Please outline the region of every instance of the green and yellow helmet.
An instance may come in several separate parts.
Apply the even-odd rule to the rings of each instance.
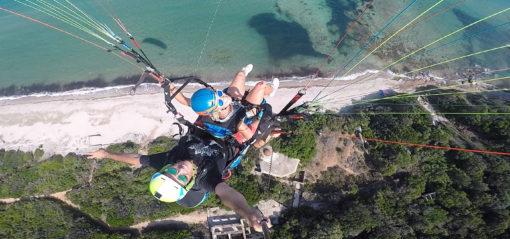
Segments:
[[[183,187],[176,181],[170,177],[170,173],[167,171],[172,167],[169,165],[159,172],[155,173],[152,177],[150,182],[149,189],[152,195],[160,201],[169,203],[178,201],[182,199],[193,186],[195,181],[195,176],[191,179],[189,183]]]

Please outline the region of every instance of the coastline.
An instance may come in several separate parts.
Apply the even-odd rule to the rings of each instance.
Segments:
[[[15,97],[0,99],[0,126],[2,130],[0,137],[0,148],[7,150],[20,150],[30,152],[40,147],[45,151],[45,157],[55,154],[66,154],[72,152],[79,154],[86,153],[111,144],[125,142],[129,140],[144,146],[159,136],[171,136],[178,133],[178,128],[172,123],[176,122],[172,115],[167,113],[162,90],[158,84],[142,84],[134,95],[129,94],[132,85],[94,89],[90,88],[52,94],[44,94]],[[354,100],[377,94],[379,90],[391,89],[398,91],[399,86],[406,86],[406,92],[416,84],[407,85],[402,76],[400,80],[391,80],[391,75],[384,73],[381,77],[356,83],[364,73],[341,79],[336,79],[324,93],[338,91],[330,102],[325,101],[324,108],[337,111],[344,106],[348,105]],[[329,83],[331,79],[312,79],[303,77],[283,78],[279,89],[275,97],[266,99],[273,107],[273,111],[278,112],[291,100],[298,91],[308,84],[307,94],[300,99],[295,105],[311,100]],[[176,109],[189,121],[194,121],[197,116],[189,107],[185,107],[175,102]],[[193,85],[182,92],[188,96],[201,86]],[[229,82],[215,83],[216,88],[227,87]],[[254,85],[257,81],[247,81],[247,87]],[[364,74],[372,72],[367,70]]]

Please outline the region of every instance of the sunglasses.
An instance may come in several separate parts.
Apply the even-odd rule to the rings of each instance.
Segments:
[[[222,107],[224,105],[224,101],[220,98],[225,94],[221,91],[216,91],[217,101],[217,106]]]
[[[188,177],[185,175],[181,174],[177,175],[178,172],[176,168],[171,167],[167,169],[163,172],[163,174],[167,173],[171,175],[176,176],[178,180],[185,184],[186,183],[188,182]],[[168,176],[167,174],[166,176]]]

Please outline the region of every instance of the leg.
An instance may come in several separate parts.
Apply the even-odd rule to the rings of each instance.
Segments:
[[[227,93],[237,100],[242,99],[243,96],[245,91],[245,81],[246,77],[244,72],[241,71],[237,73],[234,79],[228,88]]]
[[[273,90],[272,86],[263,82],[258,82],[255,86],[246,97],[246,101],[247,101],[252,104],[259,105],[261,104],[263,100],[265,95],[269,95]]]
[[[249,64],[248,65],[244,67],[237,73],[232,82],[228,88],[227,93],[231,95],[234,99],[239,100],[244,96],[245,90],[245,80],[247,76],[251,71],[253,69],[253,65]]]
[[[247,96],[246,99],[249,103],[256,104],[261,104],[264,97],[264,96],[268,96],[273,97],[275,94],[279,86],[279,80],[278,78],[274,78],[272,84],[268,84],[263,82],[259,82],[250,92]]]
[[[267,103],[260,106],[263,108],[263,114],[261,118],[254,121],[252,125],[249,126],[253,128],[254,128],[254,135],[251,137],[255,137],[256,141],[254,145],[254,147],[258,148],[266,144],[266,142],[270,140],[274,127],[272,117],[272,106]]]

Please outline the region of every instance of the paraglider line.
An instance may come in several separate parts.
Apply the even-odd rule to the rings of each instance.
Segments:
[[[474,53],[451,59],[441,62],[429,65],[412,71],[407,72],[401,74],[405,75],[416,72],[436,66],[455,61],[463,59],[469,57],[489,52],[502,49],[504,48],[508,48],[510,46],[507,44],[501,46],[486,50]],[[355,83],[350,83],[343,87],[319,98],[317,101],[322,100],[327,97],[337,92],[346,88]],[[373,78],[379,73],[375,73],[361,80],[356,82],[356,83],[360,83]],[[380,99],[397,98],[393,96],[392,97],[388,97],[382,98]],[[400,76],[394,76],[390,78],[390,80],[398,77]],[[431,90],[427,90],[425,91],[429,91]],[[505,79],[507,78],[502,78]]]
[[[330,58],[340,45],[345,39],[350,32],[354,27],[355,25],[368,10],[373,4],[375,0],[373,0],[369,3],[368,3],[363,11],[350,25],[348,29],[337,43],[335,47],[332,49],[327,57],[321,64],[313,76],[312,79],[318,76],[322,67],[327,63]],[[311,80],[310,80],[305,87],[306,88],[308,87],[311,82]]]
[[[380,44],[357,63],[348,70],[341,75],[344,76],[351,72],[354,69],[360,64],[363,62],[376,51],[383,46],[389,41],[400,33],[408,26],[417,20],[426,13],[434,8],[442,2],[445,0],[440,0],[426,10],[424,11],[403,27],[399,30],[394,33]]]
[[[118,57],[122,60],[142,70],[144,70],[142,68],[135,64],[129,61],[127,61],[122,57],[121,56],[110,51],[110,50],[90,41],[71,33],[46,23],[40,21],[21,14],[7,9],[3,8],[0,7],[0,10],[13,14],[26,19],[53,29],[59,31],[84,42],[96,47],[102,50],[109,52],[114,55]]]
[[[40,21],[21,14],[10,10],[5,9],[0,7],[0,10],[19,16],[26,19],[40,24],[53,29],[59,31],[77,39],[81,40],[85,42],[103,50],[107,51],[109,50],[105,48],[96,44],[76,35],[63,30],[56,27]]]
[[[436,16],[446,11],[456,7],[461,4],[467,1],[468,0],[462,0],[458,2],[437,12],[434,13],[427,17],[426,17],[420,21],[419,21],[403,30],[404,31],[410,30],[414,28],[418,25],[426,21],[427,20],[431,19],[431,18]]]
[[[407,142],[402,142],[386,140],[377,139],[371,138],[367,138],[363,137],[363,140],[368,141],[384,143],[403,145],[421,147],[426,148],[430,148],[446,150],[460,151],[477,153],[488,154],[499,155],[510,156],[510,153],[502,152],[489,151],[460,148],[448,147],[432,145],[419,144]],[[340,137],[344,138],[348,138],[360,140],[362,139],[360,137],[352,136],[340,136]]]
[[[392,66],[417,53],[435,44],[440,41],[445,39],[459,32],[479,23],[487,20],[505,12],[510,10],[510,8],[507,8],[500,11],[478,20],[472,23],[458,29],[422,47],[407,55],[380,69],[378,73],[375,73],[362,80],[364,81],[372,79],[378,75],[379,73],[384,71]],[[432,65],[416,70],[417,71],[449,62],[478,54],[484,53],[490,51],[500,49],[504,47],[508,47],[508,45],[488,50],[472,54],[446,61],[436,64]],[[338,90],[319,98],[319,100],[323,99],[334,93],[338,92]],[[403,73],[405,74],[414,72],[416,71],[411,72]],[[392,78],[399,77],[395,76]]]
[[[363,111],[365,112],[344,112],[334,113],[337,115],[359,115],[363,114],[370,115],[431,115],[431,113],[429,112],[367,112]],[[435,112],[434,115],[510,115],[510,112]]]
[[[337,75],[349,65],[374,42],[377,38],[409,9],[419,0],[415,0],[412,2],[398,14],[376,34],[366,43],[364,47],[357,52],[347,63],[332,76],[330,82],[322,89],[319,92],[314,98],[312,101],[315,101],[320,94],[327,88],[331,85]]]

